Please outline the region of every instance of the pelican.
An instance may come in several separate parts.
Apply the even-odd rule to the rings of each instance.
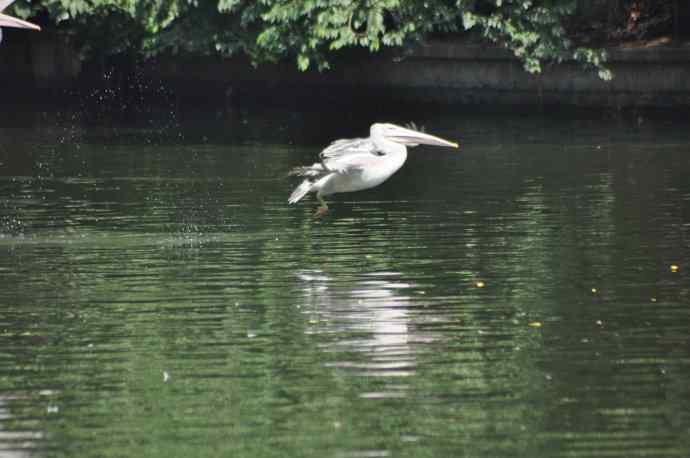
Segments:
[[[308,192],[315,192],[320,205],[314,217],[323,216],[329,209],[324,197],[336,193],[359,191],[377,186],[393,175],[405,163],[407,156],[407,146],[413,147],[420,144],[458,148],[459,144],[419,131],[412,123],[408,128],[388,123],[375,123],[370,128],[370,138],[341,139],[334,141],[319,154],[320,161],[310,166],[295,167],[289,174],[305,177],[301,184],[293,191],[288,200],[289,204],[298,203]]]
[[[19,19],[6,14],[1,13],[16,0],[0,0],[0,43],[2,40],[2,27],[24,28],[28,29],[37,30],[41,30],[39,26],[30,22]]]

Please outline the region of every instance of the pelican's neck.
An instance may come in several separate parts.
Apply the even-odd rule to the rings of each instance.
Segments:
[[[404,145],[388,139],[384,136],[380,125],[374,124],[370,130],[370,137],[376,146],[378,148],[387,155],[401,156],[403,163],[407,156],[407,147]]]
[[[378,150],[383,153],[379,169],[386,179],[402,167],[406,161],[407,157],[407,148],[405,145],[392,141],[382,136],[381,137],[372,139]]]

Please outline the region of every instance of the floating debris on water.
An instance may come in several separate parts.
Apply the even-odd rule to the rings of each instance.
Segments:
[[[476,287],[479,288],[484,288],[485,286],[485,282],[481,281],[477,281],[475,284]]]
[[[597,288],[593,288],[595,287],[591,288],[591,292],[594,294],[596,294],[598,292]]]
[[[679,266],[674,264],[673,263],[670,267],[671,272],[678,272],[679,268]]]
[[[167,383],[170,379],[171,378],[168,372],[167,371],[163,371],[163,379],[164,383]]]
[[[535,328],[540,328],[542,327],[542,323],[538,321],[536,321],[528,323],[528,326]]]
[[[650,301],[651,299],[651,303],[652,301],[653,303],[657,302],[657,298],[655,297],[651,297]]]

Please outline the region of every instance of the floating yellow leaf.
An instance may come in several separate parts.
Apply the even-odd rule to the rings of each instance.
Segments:
[[[531,327],[538,328],[542,327],[542,323],[538,321],[533,321],[535,322],[530,322],[528,325]]]
[[[679,270],[679,266],[674,264],[673,263],[670,267],[671,272],[677,272]]]
[[[485,287],[485,283],[482,281],[477,281],[475,284],[475,285],[477,288],[481,288]]]

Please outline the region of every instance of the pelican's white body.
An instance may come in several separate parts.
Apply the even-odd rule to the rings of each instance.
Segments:
[[[331,173],[320,179],[313,184],[311,191],[316,193],[320,196],[326,196],[337,193],[350,192],[363,190],[378,186],[389,178],[402,167],[407,158],[407,150],[404,145],[396,144],[392,142],[387,142],[392,144],[387,149],[389,152],[384,156],[373,156],[360,163],[362,168],[348,173]]]

